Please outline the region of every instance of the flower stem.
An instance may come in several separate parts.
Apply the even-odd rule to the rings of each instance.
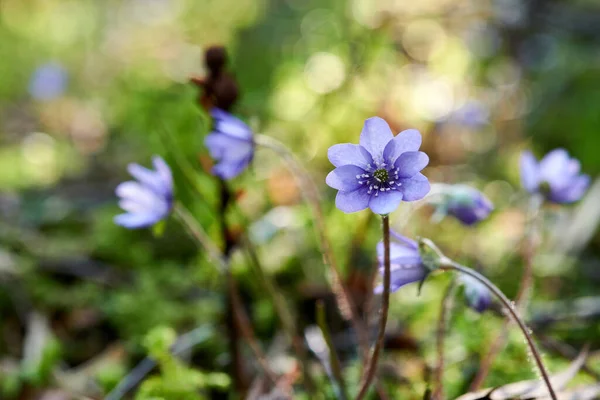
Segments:
[[[197,242],[200,247],[204,248],[211,260],[218,264],[219,271],[225,273],[234,317],[241,332],[249,345],[265,374],[275,385],[276,377],[266,361],[266,357],[257,341],[242,304],[235,281],[231,273],[228,261],[207,234],[202,227],[182,204],[177,203],[174,208],[174,213],[184,225],[188,231]]]
[[[377,338],[369,360],[367,364],[367,368],[363,377],[361,387],[355,400],[361,400],[366,394],[374,377],[378,364],[379,355],[384,344],[385,334],[385,330],[388,316],[391,278],[390,247],[390,238],[389,217],[383,214],[382,219],[383,234],[384,252],[384,267],[383,286],[382,303],[380,313],[379,330]]]
[[[321,208],[319,192],[311,177],[294,155],[284,144],[275,139],[268,136],[257,134],[254,138],[255,144],[271,150],[282,158],[293,175],[300,189],[304,199],[311,209],[315,223],[314,227],[317,233],[325,266],[330,268],[332,275],[332,290],[342,316],[345,320],[350,322],[356,334],[363,359],[366,360],[369,354],[369,336],[347,286],[344,282],[343,277],[335,258],[327,235],[325,219]],[[383,400],[387,400],[387,396],[381,385],[376,381],[378,395]]]
[[[521,278],[515,299],[515,305],[520,312],[524,310],[532,290],[533,278],[533,266],[536,247],[536,231],[535,227],[543,200],[542,196],[535,195],[530,198],[528,209],[525,237],[524,262],[524,266]],[[495,359],[504,346],[506,340],[508,327],[510,320],[506,319],[501,328],[500,332],[493,342],[486,356],[482,359],[480,367],[470,386],[470,391],[475,391],[479,389],[487,377]]]
[[[324,262],[329,267],[333,274],[333,290],[342,315],[346,320],[350,321],[357,335],[359,343],[363,351],[365,358],[368,353],[368,335],[355,306],[348,289],[343,281],[341,272],[334,257],[326,231],[326,225],[320,203],[320,199],[318,191],[313,181],[292,153],[285,145],[273,138],[263,135],[255,135],[255,143],[273,151],[283,159],[299,185],[303,197],[312,210],[316,230],[318,235]]]
[[[450,316],[453,306],[453,302],[457,287],[456,281],[453,279],[448,286],[445,292],[442,300],[436,335],[437,359],[437,364],[435,370],[435,374],[434,385],[435,389],[432,396],[433,400],[444,400],[444,386],[443,379],[445,359],[445,354],[444,341],[447,330]]]
[[[526,340],[528,346],[535,361],[537,367],[546,385],[551,398],[557,400],[555,392],[550,381],[550,379],[539,352],[527,327],[519,315],[513,304],[504,294],[504,293],[485,277],[477,272],[454,261],[443,255],[439,249],[429,239],[423,239],[420,241],[436,252],[438,256],[437,262],[441,271],[452,270],[460,272],[470,276],[474,278],[484,285],[498,298],[514,321],[518,325]]]

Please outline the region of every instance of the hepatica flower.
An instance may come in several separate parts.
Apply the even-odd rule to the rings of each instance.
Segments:
[[[30,79],[29,86],[29,93],[37,100],[46,101],[54,99],[62,95],[66,88],[68,80],[68,73],[60,64],[54,63],[48,63],[42,65],[35,70]]]
[[[450,215],[454,217],[464,224],[469,226],[475,224],[488,217],[494,207],[490,200],[481,192],[469,186],[460,184],[443,186],[441,198],[437,203],[437,208],[436,213],[442,216],[446,215]]]
[[[117,215],[114,220],[116,224],[129,229],[142,228],[152,226],[169,215],[173,205],[173,182],[170,168],[162,158],[154,155],[153,160],[154,171],[133,163],[128,165],[128,172],[138,181],[129,181],[119,184],[116,189],[116,194],[120,198],[119,205],[126,213]]]
[[[477,312],[481,313],[490,307],[492,303],[492,299],[491,294],[487,287],[477,280],[467,275],[461,274],[460,279],[461,283],[464,285],[467,302],[469,306]]]
[[[482,103],[475,100],[471,100],[464,105],[453,114],[451,118],[453,121],[471,128],[480,128],[488,123],[490,114],[488,108]]]
[[[420,255],[417,242],[401,235],[390,229],[390,235],[393,240],[390,243],[390,254],[391,272],[390,291],[394,292],[406,284],[423,281],[429,272],[423,263]],[[384,247],[383,242],[379,242],[377,246],[377,253],[380,266],[379,271],[383,276],[384,270]],[[375,288],[375,293],[382,293],[383,289],[383,284]]]
[[[378,116],[366,120],[360,136],[360,144],[338,144],[331,147],[328,152],[328,158],[336,168],[327,175],[326,182],[329,186],[339,191],[336,197],[336,206],[343,212],[350,213],[369,208],[375,213],[384,215],[394,211],[402,201],[414,201],[422,198],[431,190],[428,180],[420,171],[428,164],[429,158],[424,152],[417,151],[421,144],[421,135],[417,130],[411,129],[403,131],[395,137],[387,123]]]
[[[533,194],[538,193],[542,194],[547,200],[556,203],[571,203],[577,201],[583,197],[590,183],[590,177],[584,174],[580,174],[580,162],[574,158],[570,158],[566,150],[562,149],[556,149],[547,154],[539,163],[537,161],[531,152],[526,151],[521,154],[520,164],[521,180],[523,186],[528,192]]]
[[[244,171],[251,161],[254,154],[254,147],[253,134],[251,130],[244,122],[230,114],[218,108],[213,108],[210,113],[214,119],[214,129],[205,137],[205,143],[211,155],[217,162],[212,171],[214,175],[226,180],[234,178]]]

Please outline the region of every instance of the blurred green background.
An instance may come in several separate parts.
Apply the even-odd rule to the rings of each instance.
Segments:
[[[387,120],[395,132],[417,127],[431,161],[424,173],[434,183],[468,183],[485,192],[497,210],[482,225],[468,230],[450,218],[434,224],[427,206],[411,215],[408,203],[392,216],[392,226],[410,236],[429,236],[450,255],[480,270],[513,297],[523,268],[519,251],[525,227],[526,199],[519,186],[518,158],[521,150],[531,148],[538,157],[557,146],[566,148],[593,178],[600,170],[600,28],[600,4],[593,0],[485,0],[481,1],[307,0],[0,0],[0,399],[102,398],[148,351],[148,337],[163,325],[182,333],[200,326],[211,330],[186,358],[195,371],[227,373],[231,361],[224,322],[224,281],[175,221],[169,221],[162,237],[147,231],[127,231],[111,222],[119,211],[112,191],[125,179],[129,161],[148,165],[152,154],[161,154],[174,169],[176,193],[209,232],[218,238],[218,183],[206,172],[210,163],[203,141],[211,123],[197,103],[198,89],[189,83],[190,76],[203,76],[202,54],[209,45],[226,45],[231,58],[230,69],[239,82],[242,97],[234,111],[256,131],[277,138],[290,147],[310,171],[321,191],[334,251],[358,300],[365,292],[376,263],[374,247],[380,236],[378,221],[365,211],[347,216],[333,206],[335,192],[323,183],[331,167],[326,156],[329,145],[357,141],[364,119],[377,114]],[[335,310],[309,212],[286,166],[268,150],[258,150],[251,170],[229,184],[238,192],[239,209],[228,212],[231,226],[249,229],[265,268],[280,286],[303,327],[314,324],[314,300],[326,299],[332,329],[349,378],[358,374],[355,346],[342,338],[347,329]],[[590,342],[593,350],[600,346],[599,185],[593,184],[586,198],[573,207],[550,207],[542,214],[543,241],[535,261],[536,285],[527,319],[546,340],[575,350]],[[393,295],[384,373],[391,398],[423,398],[435,357],[435,332],[442,293],[450,278],[442,275],[429,280],[418,297],[415,284]],[[447,339],[447,390],[449,398],[466,392],[478,364],[503,321],[493,313],[477,314],[458,302]],[[260,342],[268,349],[281,329],[271,301],[258,284],[242,250],[233,253],[234,270]],[[521,338],[514,331],[485,384],[491,386],[534,377]],[[210,398],[236,398],[227,377],[206,375],[202,384]],[[569,362],[544,344],[550,370],[559,370]],[[334,398],[316,360],[314,368],[322,378],[322,398]],[[599,370],[600,357],[593,352],[588,365]],[[282,352],[288,374],[292,355]],[[377,303],[370,312],[376,322]]]

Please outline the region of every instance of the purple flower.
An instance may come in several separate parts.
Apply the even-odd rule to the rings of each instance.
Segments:
[[[60,65],[56,63],[48,63],[42,65],[35,70],[31,77],[29,84],[29,92],[33,98],[37,100],[46,101],[59,97],[64,91],[66,87],[68,79],[67,71]]]
[[[490,200],[481,192],[469,186],[460,184],[448,186],[445,190],[438,208],[437,212],[454,216],[457,219],[464,224],[469,226],[473,225],[486,218],[494,208]]]
[[[473,277],[462,274],[460,280],[464,286],[466,299],[469,306],[477,312],[481,313],[490,307],[492,303],[491,293],[487,287]]]
[[[119,184],[115,192],[120,199],[119,205],[126,213],[118,215],[113,219],[116,224],[129,229],[134,229],[152,226],[164,218],[170,213],[173,203],[173,182],[170,168],[160,156],[154,156],[152,160],[155,171],[151,170],[134,163],[128,165],[128,171],[138,181],[129,181]]]
[[[520,165],[521,178],[522,186],[530,193],[540,193],[548,200],[555,203],[571,203],[577,201],[582,198],[590,183],[590,177],[584,174],[580,174],[580,164],[578,160],[570,157],[566,150],[562,149],[556,149],[547,154],[539,163],[537,161],[531,152],[525,151],[521,154]]]
[[[329,148],[328,155],[329,160],[336,168],[327,175],[326,182],[329,186],[339,191],[336,197],[336,206],[343,212],[350,213],[359,211],[368,207],[375,213],[384,215],[394,211],[402,201],[414,201],[423,198],[430,190],[428,179],[420,172],[429,162],[428,156],[423,152],[418,151],[421,144],[421,135],[417,130],[411,129],[403,131],[395,137],[387,123],[378,116],[366,120],[360,136],[360,144],[338,144]]]
[[[390,291],[394,292],[403,286],[407,284],[424,280],[428,272],[422,261],[419,251],[418,244],[414,241],[399,234],[390,229],[390,236],[397,241],[391,241],[390,246],[391,278]],[[384,272],[384,247],[383,242],[379,242],[377,246],[377,253],[380,266],[379,270],[382,277]],[[375,288],[375,293],[381,293],[383,290],[383,284]]]
[[[246,169],[253,158],[254,152],[254,147],[253,134],[250,128],[242,121],[228,113],[218,108],[212,108],[211,113],[214,119],[214,129],[205,137],[205,143],[212,157],[219,162],[213,168],[212,173],[222,179],[228,180],[234,178]]]
[[[452,115],[452,119],[460,124],[473,128],[478,128],[489,123],[489,111],[484,104],[475,100],[470,100]]]

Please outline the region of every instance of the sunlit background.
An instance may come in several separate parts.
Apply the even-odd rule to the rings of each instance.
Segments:
[[[119,211],[113,188],[124,179],[129,161],[149,165],[152,154],[161,154],[173,167],[178,195],[210,233],[219,232],[215,215],[218,184],[209,173],[210,159],[202,141],[211,126],[205,111],[198,105],[199,91],[189,78],[204,75],[203,52],[209,45],[225,45],[242,95],[234,111],[256,131],[276,138],[288,145],[305,165],[321,190],[333,249],[358,297],[363,295],[376,262],[374,246],[379,239],[379,222],[368,211],[347,215],[334,208],[335,191],[325,185],[324,178],[331,169],[326,150],[337,142],[357,142],[364,120],[376,114],[389,122],[394,132],[416,127],[423,135],[423,149],[432,159],[423,174],[436,183],[466,183],[483,191],[496,206],[491,218],[471,229],[450,218],[432,223],[432,209],[404,204],[392,217],[392,226],[407,235],[431,237],[452,256],[481,271],[513,297],[522,271],[521,246],[526,224],[527,199],[520,186],[518,161],[521,150],[530,148],[538,158],[553,148],[565,147],[594,179],[600,170],[600,4],[593,0],[419,0],[202,0],[0,0],[0,398],[57,400],[76,395],[102,399],[147,352],[143,340],[157,326],[168,326],[181,333],[202,325],[212,330],[187,358],[202,371],[227,371],[230,360],[223,324],[223,281],[174,220],[161,238],[148,231],[126,231],[111,222]],[[542,243],[535,260],[535,289],[527,319],[548,343],[558,343],[576,352],[587,342],[596,350],[600,344],[600,257],[600,184],[594,181],[586,197],[572,207],[548,207],[542,215]],[[309,213],[291,174],[274,154],[259,149],[251,170],[230,184],[238,191],[238,208],[229,215],[233,226],[248,226],[264,266],[298,310],[302,326],[314,324],[314,300],[321,297],[331,302],[331,329],[342,338],[346,328],[336,314]],[[442,275],[428,281],[418,297],[415,284],[392,295],[388,348],[383,364],[395,398],[423,398],[435,354],[435,331],[441,297],[450,277]],[[467,391],[480,360],[503,321],[496,313],[476,314],[459,301],[447,339],[447,388],[449,399]],[[234,267],[258,335],[267,349],[280,328],[270,299],[260,291],[242,253],[234,253]],[[535,377],[520,337],[514,331],[485,384],[491,386]],[[354,347],[339,339],[340,352],[352,376],[358,376]],[[550,345],[542,345],[550,369],[559,370],[569,363]],[[227,378],[211,394],[226,399]],[[600,356],[593,352],[588,365],[600,371]]]

